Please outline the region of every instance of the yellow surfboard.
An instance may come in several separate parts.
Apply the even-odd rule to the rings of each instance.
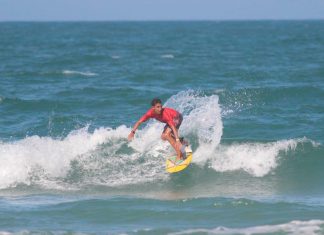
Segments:
[[[183,170],[187,167],[188,167],[190,163],[192,160],[192,152],[188,152],[190,153],[187,153],[187,158],[184,160],[176,160],[176,156],[172,156],[167,158],[166,163],[166,171],[169,173],[173,173],[178,172]]]

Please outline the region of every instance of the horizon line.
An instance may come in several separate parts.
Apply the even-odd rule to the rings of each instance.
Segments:
[[[26,20],[0,20],[0,23],[8,23],[15,22],[24,23],[22,22],[31,23],[36,23],[41,22],[39,23],[45,22],[43,23],[66,22],[119,22],[218,22],[239,21],[320,21],[324,20],[324,18],[286,18],[288,19],[282,18],[265,18],[255,19],[251,18],[253,19],[115,19],[91,20],[67,20],[63,19],[59,20]]]

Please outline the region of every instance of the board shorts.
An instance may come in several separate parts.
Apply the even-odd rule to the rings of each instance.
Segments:
[[[183,120],[183,117],[180,113],[178,116],[173,119],[173,121],[175,125],[176,128],[179,129],[181,124]],[[169,124],[166,124],[163,131],[164,133],[168,127],[169,128],[171,129],[171,133],[174,135],[173,131]]]

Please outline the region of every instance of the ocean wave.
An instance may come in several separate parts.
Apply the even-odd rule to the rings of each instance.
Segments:
[[[98,74],[91,72],[84,72],[69,70],[63,70],[62,73],[66,75],[76,75],[91,76],[97,76]]]
[[[275,225],[267,225],[257,226],[245,228],[229,228],[221,226],[213,229],[191,229],[173,233],[169,233],[169,235],[173,235],[196,234],[268,234],[273,233],[288,234],[322,234],[324,231],[323,227],[324,223],[324,220],[312,220],[304,221],[294,220],[287,223]]]
[[[222,145],[218,147],[216,151],[206,159],[210,161],[209,167],[219,172],[226,172],[231,171],[242,170],[256,177],[262,177],[270,173],[274,169],[278,166],[279,162],[279,153],[286,153],[289,151],[295,151],[299,144],[310,143],[314,148],[320,145],[315,142],[304,137],[304,138],[295,139],[283,140],[267,143],[245,143],[239,144],[235,143],[228,145]]]
[[[1,149],[0,155],[1,169],[1,173],[0,188],[11,187],[22,183],[28,185],[38,181],[38,182],[47,181],[43,183],[48,184],[50,179],[55,180],[56,178],[65,177],[69,170],[71,161],[78,156],[86,153],[91,150],[95,149],[98,145],[104,143],[105,140],[111,136],[118,135],[123,127],[121,127],[115,132],[111,132],[107,129],[102,128],[95,130],[93,134],[88,133],[86,128],[71,132],[67,137],[61,140],[48,137],[31,136],[19,141],[8,143],[0,143]]]
[[[173,151],[167,142],[161,141],[160,135],[164,125],[157,122],[149,122],[143,129],[138,131],[135,139],[130,144],[126,139],[131,129],[125,126],[121,126],[115,129],[102,127],[90,133],[86,127],[72,132],[65,138],[57,139],[50,137],[31,136],[15,142],[1,143],[0,162],[0,171],[2,175],[0,182],[0,188],[15,187],[20,184],[31,185],[35,184],[47,188],[74,188],[81,184],[114,186],[167,180],[169,176],[164,170],[164,158]],[[175,107],[184,114],[184,120],[181,130],[183,135],[191,134],[197,141],[198,145],[206,143],[216,147],[220,140],[222,132],[222,124],[220,116],[220,109],[218,103],[218,96],[203,96],[191,91],[178,93],[166,102],[166,106]],[[205,118],[197,122],[197,117],[205,115]]]
[[[92,132],[86,127],[73,131],[66,136],[61,138],[30,136],[20,140],[8,142],[0,142],[0,189],[13,188],[21,185],[36,186],[47,189],[74,190],[89,186],[118,187],[128,185],[142,185],[157,182],[168,185],[178,180],[164,171],[165,157],[172,154],[173,150],[168,143],[161,140],[160,135],[163,129],[163,124],[158,122],[148,122],[146,126],[137,131],[135,138],[131,143],[126,140],[131,128],[123,125],[116,128],[102,127],[96,129]],[[166,101],[165,105],[176,109],[183,113],[184,121],[180,128],[180,133],[190,140],[194,151],[193,165],[184,173],[201,176],[207,179],[215,177],[219,178],[221,173],[244,172],[252,177],[261,178],[275,173],[278,168],[282,163],[282,159],[289,159],[289,155],[294,155],[302,151],[304,145],[308,147],[310,152],[320,148],[318,144],[307,138],[292,139],[261,143],[255,142],[235,143],[222,143],[223,125],[221,117],[221,109],[218,95],[206,95],[190,90],[181,92],[171,97]],[[183,183],[189,181],[185,179],[179,180]]]
[[[0,189],[16,187],[22,184],[31,186],[36,185],[46,189],[73,190],[78,188],[83,185],[98,185],[115,186],[127,184],[135,184],[153,181],[167,176],[164,171],[164,161],[162,156],[167,154],[167,147],[165,142],[160,145],[156,145],[155,141],[159,138],[159,134],[157,134],[154,127],[150,127],[145,131],[138,134],[142,136],[128,145],[126,138],[131,129],[125,126],[121,126],[115,129],[107,128],[101,128],[97,129],[92,133],[89,132],[87,127],[71,132],[67,137],[60,139],[56,139],[49,137],[30,136],[18,141],[6,143],[1,141],[0,146],[0,170],[1,174],[0,185]]]

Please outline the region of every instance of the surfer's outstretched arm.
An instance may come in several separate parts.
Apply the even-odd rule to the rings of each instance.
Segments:
[[[136,122],[129,135],[128,134],[128,139],[129,141],[133,139],[134,137],[134,135],[138,127],[139,127],[142,122],[142,120],[141,122],[140,120]]]

